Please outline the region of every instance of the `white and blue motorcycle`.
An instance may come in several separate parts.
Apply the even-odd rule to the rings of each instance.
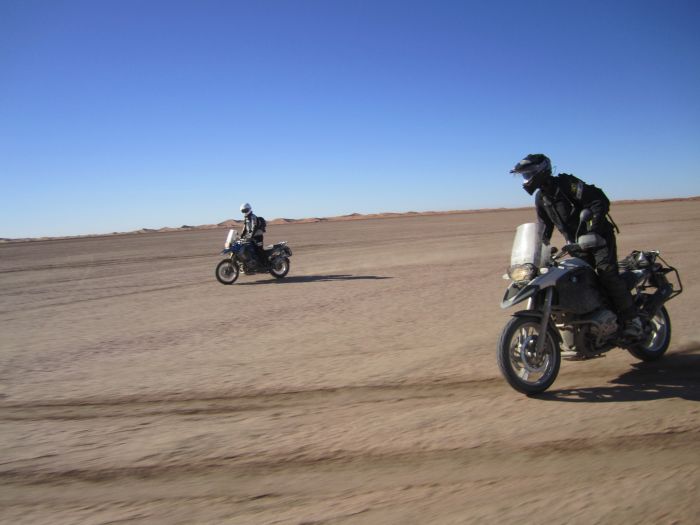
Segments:
[[[230,285],[236,282],[241,272],[247,275],[259,273],[268,273],[278,279],[284,278],[290,270],[290,258],[293,252],[287,245],[286,241],[264,247],[264,257],[262,261],[256,253],[255,247],[250,240],[240,239],[237,231],[230,229],[224,245],[224,250],[220,253],[226,257],[219,262],[215,270],[215,276],[221,284]]]

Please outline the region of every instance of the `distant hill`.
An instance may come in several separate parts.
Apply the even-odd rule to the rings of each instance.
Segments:
[[[392,212],[368,214],[353,213],[339,216],[302,218],[297,219],[289,218],[278,218],[267,221],[268,225],[300,224],[311,223],[397,218],[411,216],[426,216],[464,214],[504,211],[515,209],[525,209],[531,206],[521,208],[507,208],[441,211],[430,211],[418,212],[414,211],[402,212]],[[168,232],[239,228],[242,227],[243,221],[234,219],[229,219],[215,224],[208,224],[195,226],[185,225],[178,227],[165,227],[157,229],[145,228],[128,232],[114,232],[110,234],[96,234],[56,237],[22,238],[0,238],[0,243],[40,241],[44,240],[74,238],[99,237],[114,235],[136,235]],[[695,197],[639,200],[623,200],[613,201],[613,204],[638,204],[654,202],[700,201],[700,195]]]

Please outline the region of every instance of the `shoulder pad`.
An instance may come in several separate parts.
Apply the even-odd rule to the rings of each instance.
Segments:
[[[582,198],[584,187],[584,183],[579,179],[575,176],[570,174],[563,173],[558,176],[559,184],[560,188],[566,191],[569,195],[573,196],[578,199]]]

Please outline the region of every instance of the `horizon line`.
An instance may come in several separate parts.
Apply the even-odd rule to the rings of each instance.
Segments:
[[[357,213],[324,217],[286,218],[277,218],[268,220],[267,223],[273,225],[300,224],[308,224],[322,222],[340,222],[358,220],[387,219],[406,217],[480,213],[513,211],[529,209],[534,206],[520,206],[516,207],[481,208],[458,210],[434,211],[430,210],[426,211],[384,212],[363,214]],[[178,227],[144,228],[136,230],[118,232],[81,234],[72,235],[13,238],[0,238],[0,244],[43,241],[117,236],[122,235],[138,235],[158,233],[169,233],[183,231],[207,230],[229,228],[235,224],[240,225],[244,221],[236,219],[228,219],[215,224],[205,224],[193,226],[185,225]],[[623,199],[611,201],[611,204],[639,204],[653,202],[664,202],[693,201],[700,200],[700,195],[687,197],[677,197],[650,199]]]

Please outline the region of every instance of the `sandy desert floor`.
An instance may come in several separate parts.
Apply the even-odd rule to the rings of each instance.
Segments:
[[[509,313],[499,308],[515,225],[534,220],[532,209],[436,216],[270,226],[267,241],[287,240],[294,251],[291,274],[279,283],[269,276],[242,276],[235,286],[220,286],[213,273],[226,230],[162,233],[5,244],[0,247],[0,523],[31,523],[431,524],[494,523],[700,523],[700,263],[700,205],[698,201],[614,205],[612,213],[621,227],[620,256],[634,248],[656,249],[681,271],[686,292],[667,305],[673,321],[673,343],[664,361],[644,366],[621,349],[584,363],[564,362],[558,380],[547,394],[531,399],[513,391],[498,374],[495,345]]]

